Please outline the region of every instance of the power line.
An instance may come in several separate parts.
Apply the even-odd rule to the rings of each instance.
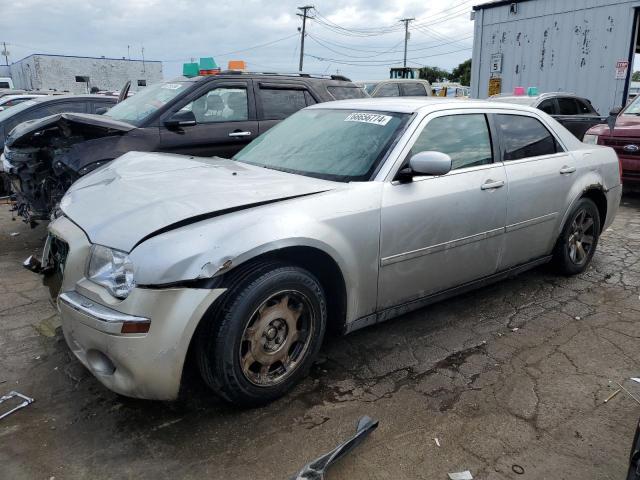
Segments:
[[[388,59],[376,61],[364,60],[360,61],[356,60],[346,61],[345,60],[322,57],[310,54],[305,54],[305,56],[314,58],[321,61],[326,61],[343,65],[360,66],[379,66],[394,65],[402,62],[402,59]],[[472,50],[472,47],[468,47],[449,51],[427,55],[424,55],[418,58],[407,59],[408,62],[420,64],[418,61],[422,59],[445,55]]]

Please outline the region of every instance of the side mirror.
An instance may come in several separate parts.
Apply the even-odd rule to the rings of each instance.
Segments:
[[[100,115],[101,115],[105,114],[108,110],[108,108],[104,107],[100,107],[95,110],[95,114]]]
[[[164,125],[168,128],[178,128],[182,127],[193,126],[197,124],[195,116],[193,112],[184,110],[185,111],[179,111],[173,114],[169,119],[165,120]]]
[[[435,151],[423,151],[412,156],[409,161],[409,167],[414,175],[422,175],[437,176],[446,174],[452,169],[452,161],[450,156],[444,153]]]
[[[609,116],[606,121],[607,124],[609,128],[611,135],[613,131],[614,130],[617,119],[617,117],[620,113],[622,111],[622,107],[618,106],[613,108],[612,109]]]

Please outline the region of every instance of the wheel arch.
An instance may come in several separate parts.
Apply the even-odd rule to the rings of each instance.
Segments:
[[[268,251],[255,256],[227,271],[221,281],[220,288],[228,287],[228,282],[237,280],[238,275],[254,268],[258,268],[266,262],[275,260],[295,265],[304,268],[317,277],[325,292],[327,303],[327,331],[336,334],[341,334],[346,324],[347,304],[347,287],[344,275],[337,261],[328,253],[319,248],[312,246],[288,246]],[[208,319],[214,321],[221,306],[224,302],[224,294],[213,302],[199,320],[190,339],[182,374],[182,388],[185,384],[185,381],[193,376],[190,372],[197,372],[195,361],[195,346],[202,329],[209,325]]]
[[[600,230],[602,233],[602,227],[606,224],[607,208],[608,210],[607,197],[601,184],[592,184],[583,188],[576,194],[566,210],[562,219],[558,226],[558,235],[560,235],[565,224],[578,201],[583,198],[587,198],[593,201],[597,206],[600,219]]]

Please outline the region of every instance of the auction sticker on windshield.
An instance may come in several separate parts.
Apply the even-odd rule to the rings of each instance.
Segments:
[[[176,90],[181,88],[183,86],[180,84],[170,83],[162,86],[162,88],[167,89]]]
[[[344,121],[366,123],[384,126],[393,118],[387,115],[366,113],[358,112],[360,113],[352,113],[347,116]]]

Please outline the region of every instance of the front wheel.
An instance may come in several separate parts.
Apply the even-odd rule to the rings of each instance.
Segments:
[[[255,266],[244,272],[232,283],[216,316],[200,335],[197,346],[197,356],[202,377],[210,387],[228,401],[244,406],[255,406],[265,404],[283,395],[305,376],[318,352],[324,335],[327,313],[325,296],[321,285],[311,273],[299,267],[269,262]]]
[[[600,220],[598,208],[593,201],[587,198],[581,198],[573,209],[567,221],[557,242],[554,254],[554,261],[560,272],[566,275],[573,275],[581,273],[586,270],[594,255],[600,234]]]

